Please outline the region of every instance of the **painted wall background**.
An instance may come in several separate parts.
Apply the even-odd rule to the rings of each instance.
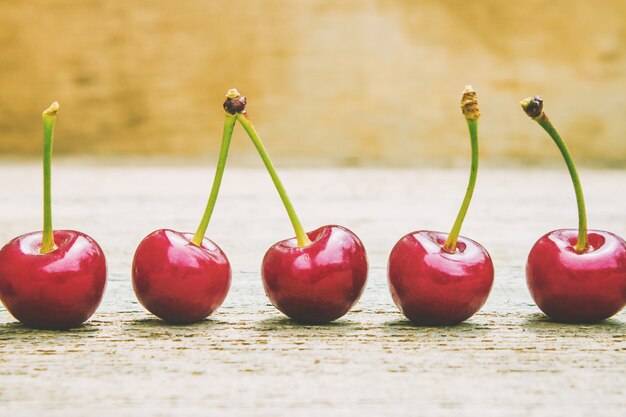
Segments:
[[[407,166],[467,163],[470,144],[458,105],[464,85],[470,83],[478,92],[483,116],[480,125],[482,157],[490,164],[511,165],[530,163],[559,163],[560,156],[545,134],[522,113],[518,101],[528,95],[542,94],[548,114],[566,139],[576,159],[589,165],[626,167],[626,1],[549,1],[373,1],[221,1],[187,0],[181,2],[76,0],[38,1],[0,0],[0,156],[39,155],[41,138],[40,113],[54,99],[61,103],[55,152],[68,155],[115,156],[119,155],[209,158],[217,154],[221,134],[223,93],[235,86],[249,99],[249,112],[270,151],[281,163],[304,164]],[[232,159],[244,164],[256,157],[252,146],[239,129],[233,142]]]

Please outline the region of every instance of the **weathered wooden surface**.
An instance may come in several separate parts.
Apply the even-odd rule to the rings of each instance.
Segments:
[[[573,193],[565,171],[482,170],[463,234],[482,242],[491,252],[496,266],[496,284],[485,308],[465,324],[448,328],[413,328],[394,308],[385,283],[386,258],[394,242],[407,232],[421,228],[448,230],[465,188],[466,170],[281,170],[284,180],[306,228],[341,222],[361,236],[369,252],[370,278],[365,294],[353,312],[329,326],[300,326],[286,319],[269,305],[260,283],[259,266],[264,251],[272,242],[291,235],[289,224],[265,171],[238,169],[228,170],[209,234],[227,253],[234,268],[233,285],[225,304],[210,319],[194,326],[169,326],[150,316],[136,302],[130,286],[130,266],[133,250],[143,236],[161,226],[193,231],[203,208],[213,168],[174,166],[89,166],[59,160],[54,171],[55,228],[78,228],[99,240],[108,257],[110,280],[102,307],[85,326],[65,333],[27,330],[0,308],[0,408],[6,415],[35,416],[136,415],[317,416],[427,416],[623,416],[626,409],[626,312],[598,325],[557,325],[544,320],[526,292],[523,273],[524,258],[535,239],[552,228],[577,225]],[[0,168],[0,241],[40,227],[39,165],[6,163]],[[623,196],[626,171],[582,171],[591,225],[626,236],[626,201]]]

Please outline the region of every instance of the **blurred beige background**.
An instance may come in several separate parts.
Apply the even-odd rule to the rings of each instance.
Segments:
[[[0,0],[0,155],[39,155],[41,138],[40,113],[53,99],[61,103],[55,150],[58,154],[162,156],[208,158],[217,154],[221,134],[223,93],[235,86],[249,99],[249,112],[272,155],[285,164],[360,165],[400,166],[468,164],[469,141],[458,105],[463,86],[470,82],[478,92],[483,115],[480,126],[482,155],[485,161],[501,166],[525,163],[559,163],[560,156],[545,134],[521,112],[518,101],[528,95],[543,95],[548,113],[563,135],[577,160],[592,166],[626,166],[626,1],[522,1],[295,1],[110,1],[92,0],[24,1]],[[240,164],[256,159],[252,145],[238,130],[231,155]]]

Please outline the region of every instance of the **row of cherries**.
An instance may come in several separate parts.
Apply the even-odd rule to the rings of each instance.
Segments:
[[[346,228],[335,225],[323,226],[309,233],[305,232],[257,132],[248,117],[245,98],[232,88],[226,95],[223,137],[214,181],[204,214],[195,234],[162,229],[149,234],[139,245],[134,256],[132,270],[133,287],[139,301],[150,312],[168,322],[180,324],[193,323],[206,318],[222,304],[230,288],[231,268],[225,253],[205,235],[217,198],[236,121],[244,128],[260,155],[276,187],[297,236],[275,243],[265,254],[262,264],[262,279],[266,294],[274,306],[286,315],[301,323],[325,323],[340,318],[352,308],[361,296],[367,280],[368,267],[365,248],[357,236]],[[54,130],[59,106],[56,102],[43,112],[44,148],[44,230],[23,235],[12,240],[0,250],[0,300],[12,315],[27,326],[36,328],[63,329],[79,326],[91,316],[100,304],[106,283],[106,263],[103,251],[93,239],[81,232],[66,230],[53,231],[51,212],[51,161]],[[393,300],[404,315],[414,323],[426,325],[452,325],[468,319],[482,307],[491,291],[494,275],[493,263],[487,251],[479,243],[459,235],[475,186],[478,164],[478,144],[477,123],[480,115],[476,93],[468,86],[463,93],[461,107],[468,125],[472,152],[470,178],[466,194],[451,232],[419,231],[407,234],[393,248],[388,263],[388,281]],[[544,112],[542,98],[534,97],[521,101],[524,111],[545,129],[561,151],[571,175],[578,205],[579,228],[552,231],[539,239],[530,252],[526,269],[527,285],[538,307],[553,320],[565,322],[596,322],[612,316],[626,305],[626,241],[607,231],[588,230],[582,188],[571,156],[565,144]]]

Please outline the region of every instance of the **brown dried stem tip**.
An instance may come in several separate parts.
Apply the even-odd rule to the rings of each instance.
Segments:
[[[543,112],[543,102],[542,97],[536,96],[534,97],[529,97],[521,101],[520,103],[523,109],[528,116],[535,119],[541,116]]]
[[[237,89],[229,89],[226,95],[226,100],[223,105],[224,109],[229,113],[233,115],[245,112],[246,100],[245,96],[241,96]]]
[[[463,114],[467,120],[478,120],[480,116],[480,112],[478,106],[477,94],[470,85],[467,85],[463,93],[461,101],[461,107]]]

